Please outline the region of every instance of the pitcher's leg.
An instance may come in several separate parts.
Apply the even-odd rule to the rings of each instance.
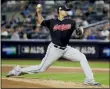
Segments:
[[[64,54],[63,57],[69,60],[74,61],[80,61],[81,66],[84,72],[87,79],[94,79],[92,70],[91,69],[86,58],[84,54],[80,52],[76,49],[73,48],[69,46],[68,45],[67,50]]]
[[[36,65],[27,67],[21,68],[21,72],[26,73],[32,73],[36,71],[34,70],[39,70],[40,66],[45,62],[45,58],[51,49],[52,44],[50,43],[47,49],[45,57],[43,58],[40,65]]]
[[[45,71],[54,61],[60,58],[63,54],[64,53],[59,50],[56,50],[56,47],[55,49],[52,43],[51,45],[49,45],[47,52],[40,65],[30,66],[31,67],[22,68],[21,71],[25,73],[36,73]]]

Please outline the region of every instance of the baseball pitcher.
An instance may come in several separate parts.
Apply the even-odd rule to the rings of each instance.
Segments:
[[[96,82],[94,78],[93,73],[89,65],[85,55],[76,49],[68,45],[71,34],[72,34],[74,30],[77,36],[78,34],[79,36],[83,34],[83,29],[82,27],[78,27],[76,26],[76,22],[74,20],[68,19],[65,17],[68,15],[68,11],[70,11],[70,10],[66,5],[64,6],[60,6],[57,8],[58,14],[58,18],[56,19],[44,20],[42,14],[42,5],[40,4],[38,4],[36,8],[37,17],[38,23],[42,26],[44,26],[48,28],[50,32],[52,40],[50,44],[48,46],[46,54],[42,61],[40,65],[31,66],[22,68],[18,66],[17,66],[10,71],[9,72],[6,77],[17,76],[19,76],[23,74],[38,73],[43,72],[48,68],[50,67],[53,62],[57,60],[61,57],[65,58],[72,61],[79,61],[86,77],[84,81],[84,84],[89,85],[100,85],[100,83]]]

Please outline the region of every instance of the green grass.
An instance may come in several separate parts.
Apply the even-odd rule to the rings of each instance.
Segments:
[[[16,60],[3,60],[2,58],[2,64],[9,64],[22,65],[37,65],[41,63],[41,60],[23,60],[25,59],[21,60],[23,59],[19,60],[14,59]],[[60,61],[62,60],[58,61],[60,60],[56,61],[51,65],[54,66],[59,66],[72,67],[80,67],[80,63],[79,62],[65,61]],[[93,68],[109,68],[109,62],[95,62],[89,61],[90,66]]]
[[[83,82],[85,77],[83,73],[47,73],[43,72],[45,73],[31,74],[23,75],[24,78],[33,78],[42,79],[46,79],[57,80],[64,81],[69,82],[67,81],[74,82],[78,82],[82,83]],[[100,82],[102,85],[109,85],[109,74],[107,73],[95,73],[95,77],[96,81]],[[2,73],[2,77],[5,77],[6,74],[4,73]]]

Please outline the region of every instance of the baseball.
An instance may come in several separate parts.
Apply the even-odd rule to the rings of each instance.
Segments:
[[[38,4],[36,8],[41,8],[42,5],[40,4]]]

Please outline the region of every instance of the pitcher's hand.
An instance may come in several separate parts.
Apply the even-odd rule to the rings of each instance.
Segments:
[[[40,4],[39,3],[36,7],[36,11],[37,13],[41,13],[42,11],[42,5]]]

